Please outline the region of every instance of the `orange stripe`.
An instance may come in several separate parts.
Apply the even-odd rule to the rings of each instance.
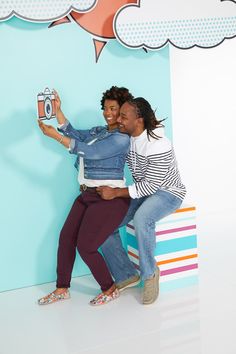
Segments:
[[[188,259],[195,258],[199,255],[196,254],[192,254],[192,255],[185,256],[171,259],[166,260],[162,261],[159,261],[158,264],[159,265],[170,263],[179,261]]]
[[[191,254],[193,255],[189,255],[181,257],[170,259],[162,261],[157,262],[158,264],[159,265],[166,264],[179,261],[193,258],[197,258],[198,256],[198,254]],[[137,259],[139,259],[139,257],[137,255],[130,251],[128,251],[128,254],[132,256]]]
[[[189,207],[187,208],[178,209],[174,212],[177,213],[188,211],[192,211],[196,210],[196,207]]]

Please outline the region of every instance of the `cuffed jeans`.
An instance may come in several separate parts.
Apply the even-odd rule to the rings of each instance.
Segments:
[[[172,213],[181,206],[182,200],[170,193],[159,189],[155,194],[137,199],[132,199],[130,205],[129,209],[124,219],[120,225],[120,227],[126,225],[129,221],[133,219],[135,230],[135,234],[137,239],[139,251],[139,261],[141,276],[143,280],[151,277],[154,273],[156,269],[156,262],[154,256],[154,251],[156,247],[155,223],[166,216]],[[123,281],[132,276],[137,275],[137,271],[134,265],[130,260],[122,245],[118,230],[116,230],[103,244],[101,248],[105,259],[110,271],[114,278],[116,283]]]

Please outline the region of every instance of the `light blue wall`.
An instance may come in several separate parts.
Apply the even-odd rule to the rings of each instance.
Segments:
[[[103,51],[97,64],[95,62],[94,46],[90,35],[74,23],[67,24],[48,29],[46,24],[31,24],[14,18],[9,21],[0,24],[0,156],[0,189],[1,202],[0,225],[0,291],[38,284],[55,280],[56,255],[58,236],[66,216],[74,199],[78,193],[77,174],[73,166],[74,158],[61,146],[42,135],[37,126],[36,119],[36,94],[47,86],[57,89],[62,99],[63,111],[75,126],[85,128],[104,123],[100,108],[101,93],[112,85],[128,87],[134,95],[148,98],[161,117],[169,117],[166,123],[167,133],[171,137],[171,113],[170,90],[169,55],[167,47],[158,52],[146,53],[142,50],[131,51],[123,47],[114,40],[110,41]],[[81,260],[77,259],[74,275],[87,274],[88,270]]]

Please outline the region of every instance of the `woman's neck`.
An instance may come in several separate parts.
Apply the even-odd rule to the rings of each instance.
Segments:
[[[107,127],[108,131],[111,131],[118,128],[118,124],[111,124],[113,125],[108,125],[108,129]]]

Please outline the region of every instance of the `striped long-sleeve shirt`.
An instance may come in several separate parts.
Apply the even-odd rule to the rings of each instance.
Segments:
[[[157,139],[150,137],[148,139],[146,129],[142,134],[137,137],[131,137],[131,146],[130,151],[127,157],[127,162],[132,174],[134,184],[128,187],[131,198],[138,198],[153,194],[159,189],[168,191],[181,199],[183,199],[186,193],[186,189],[181,180],[177,165],[173,148],[169,139],[164,136],[164,128],[156,128],[153,132],[161,138]]]

